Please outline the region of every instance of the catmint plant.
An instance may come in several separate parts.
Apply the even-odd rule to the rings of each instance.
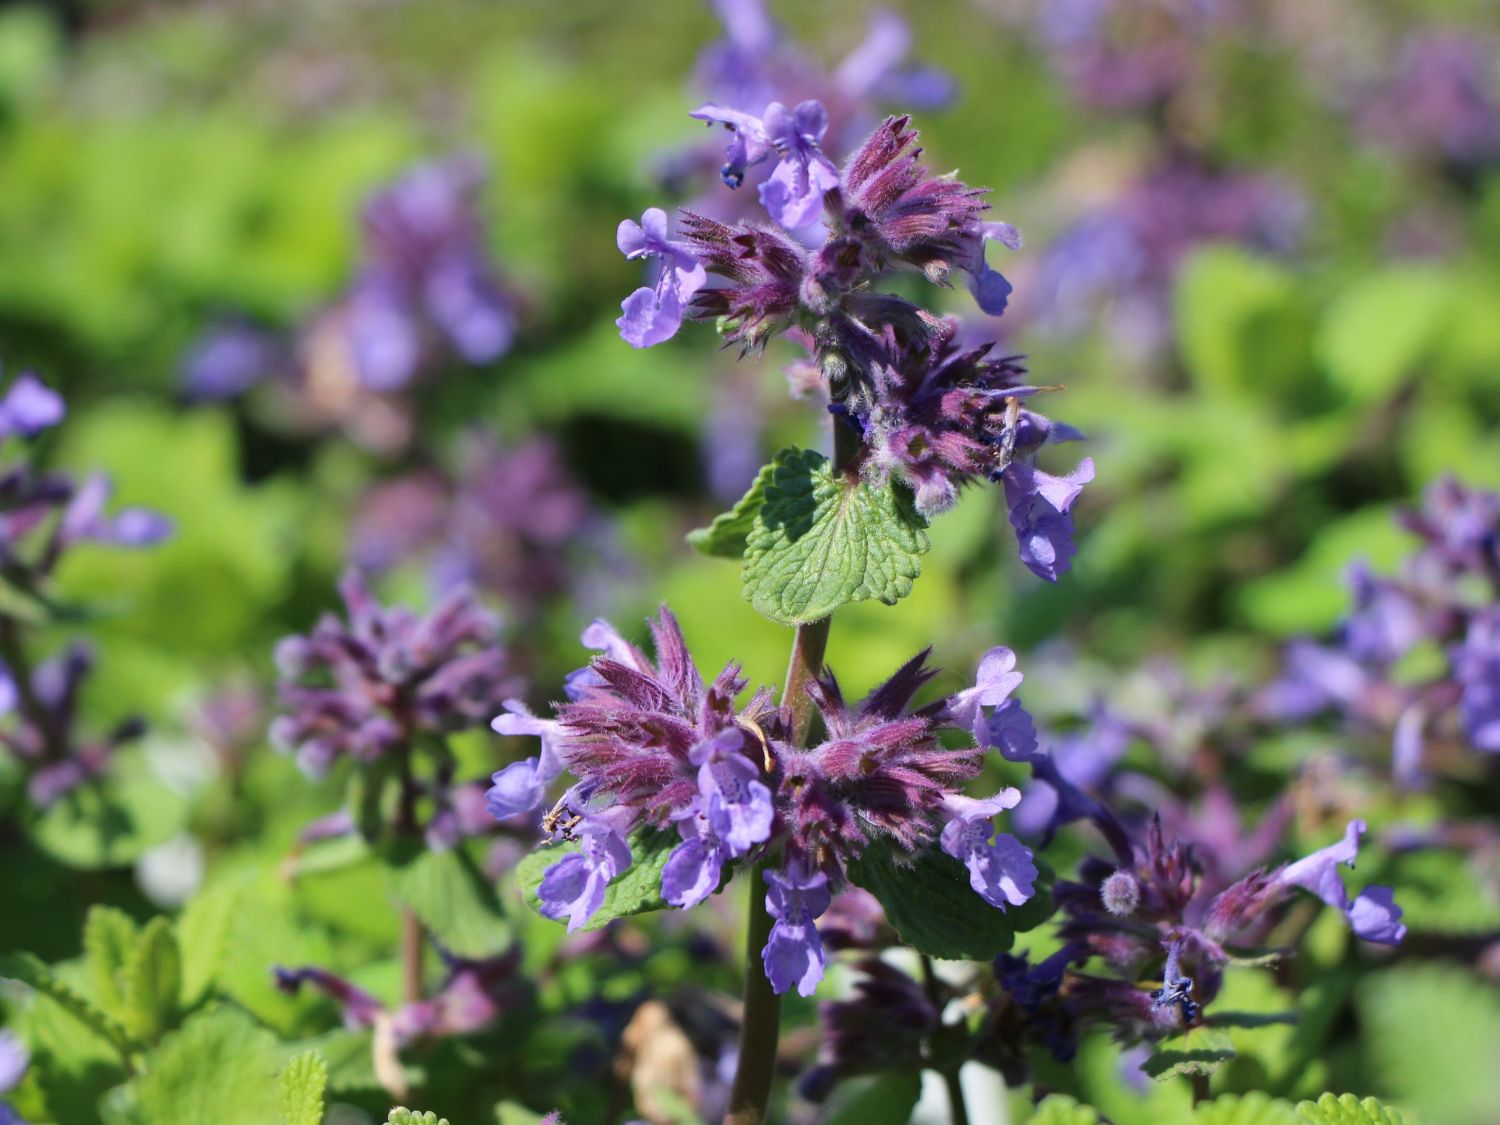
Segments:
[[[27,631],[52,619],[66,619],[67,609],[56,602],[53,577],[68,551],[83,543],[132,548],[151,547],[171,535],[171,521],[154,511],[136,506],[107,511],[111,487],[108,477],[98,472],[81,481],[40,467],[30,444],[63,421],[67,411],[62,397],[30,373],[21,373],[0,396],[0,442],[6,447],[0,473],[0,565],[8,594],[0,615],[0,742],[19,763],[26,778],[26,793],[33,807],[46,809],[82,785],[104,776],[117,749],[142,735],[145,726],[140,718],[126,718],[104,735],[79,731],[79,701],[94,662],[92,648],[80,639],[39,661]]]
[[[401,914],[402,1005],[389,1010],[329,971],[315,966],[277,971],[277,984],[290,992],[307,982],[341,1003],[348,1026],[380,1025],[393,1033],[383,1080],[394,1095],[405,1086],[394,1051],[417,1038],[463,1034],[491,1021],[503,1007],[515,981],[512,950],[486,957],[446,948],[416,905],[437,868],[462,885],[479,877],[457,845],[476,834],[477,792],[457,780],[457,764],[447,739],[453,734],[483,726],[491,715],[523,688],[500,641],[500,621],[465,589],[454,590],[426,615],[380,605],[357,570],[348,571],[340,585],[347,618],[325,615],[310,634],[287,637],[276,647],[281,713],[271,724],[270,739],[315,778],[346,762],[354,766],[351,808],[307,827],[303,844],[358,832],[390,867]],[[430,938],[445,962],[446,977],[435,993],[425,988],[424,946]]]
[[[1082,436],[1029,407],[1044,388],[1027,382],[1021,360],[985,344],[960,346],[957,322],[879,287],[900,272],[915,272],[942,286],[962,276],[981,310],[1003,313],[1011,284],[985,260],[988,242],[1019,247],[1014,228],[985,220],[985,191],[927,171],[909,117],[888,117],[840,167],[823,147],[829,128],[825,108],[810,100],[754,114],[710,105],[695,114],[727,129],[726,183],[741,184],[748,168],[773,165],[758,194],[771,222],[723,222],[689,210],[675,221],[659,208],[621,223],[616,241],[625,256],[652,260],[657,279],[625,300],[619,324],[625,342],[646,348],[674,336],[684,320],[716,321],[725,343],[754,356],[779,334],[807,344],[834,432],[833,456],[787,448],[765,467],[735,509],[689,537],[706,554],[742,559],[744,594],[768,618],[797,628],[782,693],[750,686],[735,663],[708,679],[699,671],[676,619],[665,606],[652,622],[650,655],[602,620],[585,629],[583,643],[601,654],[569,677],[550,718],[509,703],[495,730],[539,739],[537,754],[497,772],[487,801],[496,818],[528,817],[539,807],[553,843],[522,865],[522,881],[536,909],[576,931],[640,909],[697,907],[741,868],[750,874],[745,1023],[728,1121],[764,1120],[776,1037],[776,996],[816,991],[829,961],[819,922],[842,890],[871,889],[904,939],[926,954],[952,956],[951,944],[994,954],[1015,927],[1036,924],[1010,915],[1039,898],[1041,873],[1029,850],[995,822],[1021,799],[1017,789],[972,796],[987,754],[973,734],[986,709],[1001,707],[1021,680],[1012,651],[996,647],[982,659],[972,687],[923,703],[919,698],[935,674],[921,652],[856,703],[822,661],[831,613],[866,597],[893,602],[909,591],[927,546],[926,522],[952,507],[966,484],[999,482],[1024,565],[1055,582],[1074,556],[1071,508],[1094,469],[1088,458],[1065,476],[1038,467],[1042,447]],[[943,895],[959,935],[935,930],[924,896]]]

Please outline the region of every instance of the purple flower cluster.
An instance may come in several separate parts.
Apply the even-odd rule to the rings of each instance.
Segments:
[[[0,613],[0,741],[20,761],[26,773],[28,797],[44,809],[84,783],[103,775],[116,749],[143,733],[140,719],[126,719],[104,736],[90,737],[76,730],[79,695],[94,664],[89,647],[79,641],[35,665],[27,654],[22,632],[28,623],[45,619],[52,606],[48,596],[51,577],[69,548],[87,542],[133,548],[153,547],[171,535],[172,522],[153,510],[135,507],[106,511],[112,485],[98,472],[78,483],[64,474],[40,471],[24,452],[0,465],[0,565],[17,601]],[[62,397],[28,373],[22,373],[0,397],[0,444],[32,439],[61,423],[67,413]],[[33,614],[17,613],[16,605],[30,603]]]
[[[762,202],[780,225],[728,224],[688,211],[672,237],[663,211],[649,210],[641,223],[621,223],[621,250],[658,259],[658,280],[628,297],[618,323],[627,342],[645,347],[673,336],[683,318],[718,321],[726,340],[754,352],[780,332],[808,342],[839,419],[861,435],[861,449],[851,465],[882,485],[893,478],[913,491],[918,511],[927,517],[952,506],[962,485],[980,479],[1001,482],[1023,561],[1036,574],[1054,582],[1073,556],[1071,506],[1094,471],[1088,459],[1065,478],[1035,468],[1035,455],[1043,445],[1082,436],[1022,405],[1042,388],[1025,384],[1019,358],[992,355],[993,345],[959,349],[957,323],[871,286],[894,271],[914,269],[940,285],[963,274],[981,309],[996,316],[1005,310],[1012,286],[985,260],[988,242],[1018,248],[1020,235],[1007,224],[983,221],[985,191],[927,171],[908,117],[888,117],[838,171],[819,146],[827,121],[818,105],[806,102],[792,110],[773,102],[760,117],[708,106],[697,113],[731,130],[730,162],[740,169],[776,157],[776,169],[761,187]],[[822,218],[823,245],[810,250],[793,231]]]
[[[1007,789],[987,801],[967,798],[961,788],[979,773],[984,751],[976,747],[949,749],[938,737],[945,728],[969,729],[978,709],[1001,704],[1019,680],[1010,651],[998,648],[985,657],[975,687],[913,711],[912,697],[932,676],[923,654],[909,662],[857,706],[847,704],[831,674],[817,678],[807,689],[827,731],[824,741],[805,750],[791,741],[789,711],[775,708],[764,689],[737,705],[746,683],[733,663],[707,684],[696,669],[675,619],[665,608],[652,623],[655,663],[602,621],[589,626],[583,642],[603,653],[570,677],[555,719],[540,719],[513,703],[493,724],[503,734],[539,736],[540,754],[496,773],[489,797],[491,812],[502,819],[540,807],[550,786],[565,770],[576,779],[543,819],[547,830],[580,846],[549,868],[537,889],[543,913],[578,928],[601,908],[609,882],[634,863],[628,838],[633,829],[675,827],[680,840],[664,863],[662,899],[680,908],[696,905],[718,889],[732,862],[780,858],[767,875],[766,907],[774,922],[764,950],[765,970],[776,990],[811,994],[824,972],[825,952],[816,922],[848,879],[847,864],[882,840],[904,854],[935,845],[967,866],[974,892],[1001,911],[1031,898],[1037,873],[1029,852],[1008,834],[995,835],[994,815],[1019,801],[1019,792]]]
[[[814,62],[798,45],[787,41],[773,22],[763,0],[716,0],[714,7],[726,34],[702,54],[695,79],[712,115],[702,119],[722,123],[722,115],[766,117],[773,102],[784,107],[817,104],[815,128],[797,131],[840,148],[851,144],[880,117],[875,107],[896,105],[933,110],[952,100],[955,83],[938,70],[905,64],[911,48],[911,30],[897,13],[880,9],[870,14],[864,39],[831,71]],[[756,137],[736,137],[721,157],[715,146],[697,146],[671,155],[662,164],[669,180],[714,172],[729,186],[739,188],[745,181],[747,169],[765,159],[748,160],[750,144]],[[704,197],[700,208],[722,216],[733,210],[733,197]],[[790,146],[798,143],[795,134],[776,130]],[[796,110],[784,111],[794,129]],[[761,144],[770,144],[770,137],[761,135]]]
[[[1295,889],[1307,890],[1342,914],[1357,937],[1373,943],[1398,944],[1406,934],[1390,887],[1370,886],[1351,897],[1338,868],[1354,866],[1364,822],[1350,821],[1339,841],[1285,866],[1249,870],[1227,885],[1219,868],[1207,876],[1197,842],[1170,834],[1157,814],[1137,832],[1100,799],[1090,796],[1062,775],[1052,755],[1038,749],[1034,728],[1012,699],[976,719],[976,736],[1011,760],[1028,764],[1053,793],[1051,829],[1073,820],[1089,820],[1111,848],[1109,859],[1090,856],[1082,862],[1076,879],[1058,881],[1053,894],[1065,917],[1058,928],[1063,948],[1040,966],[1009,958],[996,965],[1000,981],[1030,1032],[1064,1058],[1071,1048],[1072,1029],[1092,1023],[1104,1023],[1128,1038],[1155,1037],[1196,1024],[1220,990],[1224,971],[1234,958],[1261,944]],[[1103,976],[1077,970],[1096,958],[1115,975]],[[1204,840],[1212,854],[1214,839]]]
[[[1496,42],[1466,31],[1434,28],[1413,35],[1402,43],[1392,66],[1359,93],[1357,123],[1374,140],[1403,154],[1434,159],[1461,169],[1492,166],[1500,157],[1500,82],[1495,73]]]
[[[569,473],[555,444],[540,436],[508,449],[488,435],[475,434],[463,445],[453,477],[436,470],[420,470],[377,484],[363,497],[354,518],[350,555],[354,566],[376,575],[413,560],[424,564],[434,590],[441,595],[465,586],[497,595],[523,613],[540,607],[568,587],[572,548],[598,524],[585,492]]]
[[[1188,154],[1176,153],[1161,160],[1137,179],[1123,186],[1111,200],[1065,229],[1044,251],[1036,280],[1035,317],[1042,329],[1067,336],[1086,329],[1107,302],[1112,335],[1140,356],[1154,353],[1170,336],[1170,297],[1178,268],[1194,248],[1212,242],[1231,242],[1268,253],[1287,253],[1301,242],[1306,207],[1301,195],[1275,176],[1214,169]]]
[[[1321,713],[1337,713],[1354,731],[1381,734],[1391,739],[1394,775],[1406,785],[1421,781],[1430,763],[1441,761],[1454,748],[1464,745],[1488,754],[1500,753],[1500,494],[1464,487],[1450,477],[1431,486],[1420,508],[1400,514],[1400,524],[1418,538],[1418,546],[1395,577],[1380,577],[1358,564],[1348,574],[1354,604],[1329,645],[1300,639],[1286,649],[1284,674],[1267,688],[1258,702],[1262,712],[1281,721],[1301,721]],[[1405,657],[1419,648],[1434,649],[1445,657],[1437,673],[1415,680],[1399,667]]]
[[[364,445],[380,449],[400,448],[410,436],[410,420],[396,397],[447,363],[486,364],[508,352],[517,333],[518,310],[490,256],[478,199],[485,175],[478,159],[461,155],[409,168],[370,196],[361,211],[359,263],[346,291],[289,340],[236,319],[206,332],[185,357],[182,375],[185,392],[198,401],[230,398],[274,377],[278,382],[289,426],[340,424]]]
[[[342,756],[368,763],[411,748],[419,737],[481,726],[519,686],[499,642],[499,622],[464,590],[455,592],[424,617],[403,608],[383,608],[372,596],[359,572],[350,570],[339,585],[349,619],[325,615],[309,635],[287,637],[277,645],[278,691],[283,713],[271,723],[271,738],[280,749],[295,752],[300,766],[311,775],[322,775]]]
[[[278,967],[273,971],[277,988],[294,995],[305,984],[326,995],[340,1007],[345,1027],[359,1031],[388,1020],[398,1047],[415,1042],[461,1036],[483,1029],[525,999],[526,985],[519,972],[520,952],[519,947],[497,957],[480,960],[458,958],[440,950],[448,972],[439,987],[428,997],[390,1009],[370,993],[326,969],[311,966],[294,969]]]

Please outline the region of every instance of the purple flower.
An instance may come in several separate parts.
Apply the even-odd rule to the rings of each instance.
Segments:
[[[29,1066],[30,1058],[29,1052],[24,1044],[14,1033],[7,1029],[0,1029],[0,1094],[7,1093],[18,1085],[24,1076]]]
[[[696,747],[689,754],[690,761],[699,765],[698,784],[707,825],[717,838],[724,842],[731,856],[743,856],[754,845],[765,841],[770,835],[774,815],[770,789],[761,781],[759,768],[742,752],[751,740],[742,729],[735,727]]]
[[[572,830],[582,849],[565,857],[547,870],[537,890],[541,912],[547,917],[559,920],[567,918],[569,932],[580,929],[602,905],[609,882],[632,865],[633,860],[627,843],[615,829],[600,821],[587,820]]]
[[[669,856],[662,873],[662,893],[665,901],[685,909],[696,905],[718,889],[722,878],[723,866],[731,857],[727,842],[710,828],[704,815],[695,810],[678,821],[682,841]]]
[[[1085,484],[1095,478],[1092,458],[1084,458],[1072,472],[1063,477],[1053,476],[1021,462],[1012,462],[1002,473],[1010,521],[1019,542],[1021,561],[1037,576],[1054,583],[1069,568],[1076,549],[1073,543],[1073,523],[1069,510]]]
[[[537,718],[519,700],[506,700],[506,711],[492,721],[491,726],[497,733],[508,736],[535,736],[540,738],[541,750],[538,756],[510,764],[492,775],[492,787],[486,792],[486,807],[491,816],[500,819],[535,810],[542,802],[548,788],[560,774],[563,768],[555,747],[560,725],[556,721]]]
[[[1490,753],[1500,753],[1500,609],[1490,608],[1474,617],[1469,624],[1463,642],[1456,655],[1455,666],[1460,685],[1459,716],[1465,735],[1475,748]]]
[[[781,158],[769,179],[759,187],[761,202],[773,219],[791,231],[807,226],[819,219],[824,194],[839,185],[839,173],[818,146],[828,127],[827,113],[819,101],[803,101],[791,112],[779,102],[769,104],[764,115],[765,134]]]
[[[768,886],[765,905],[774,922],[763,952],[764,971],[775,992],[781,995],[795,985],[800,995],[811,996],[824,974],[825,956],[814,920],[829,908],[831,901],[827,877],[820,871],[804,872],[797,864],[790,864],[780,872],[767,870],[765,875]]]
[[[1417,31],[1406,38],[1393,65],[1383,69],[1375,87],[1358,95],[1359,124],[1375,139],[1404,153],[1439,157],[1461,168],[1485,165],[1500,158],[1500,86],[1494,75],[1495,43],[1464,30],[1435,28]]]
[[[745,848],[764,838],[767,828],[763,784],[756,782],[759,758],[740,724],[772,713],[767,692],[755,694],[742,714],[736,711],[735,700],[745,686],[737,665],[729,664],[711,684],[703,683],[673,615],[664,607],[652,624],[657,656],[655,664],[604,622],[595,622],[584,632],[584,644],[604,650],[587,668],[567,678],[568,701],[559,707],[556,723],[548,729],[556,758],[579,782],[562,803],[586,799],[589,807],[571,810],[579,815],[608,807],[623,832],[643,823],[661,828],[696,811],[712,818],[712,830],[726,835]]]
[[[271,333],[244,323],[231,321],[210,328],[195,341],[182,362],[181,381],[185,396],[196,402],[211,402],[232,398],[243,393],[267,377],[284,369],[289,364],[282,345]]]
[[[324,615],[310,635],[287,637],[276,648],[282,714],[271,724],[272,741],[283,749],[294,750],[304,771],[320,776],[342,755],[368,762],[410,746],[416,737],[483,726],[518,687],[498,642],[498,621],[463,591],[451,595],[424,617],[403,608],[383,609],[372,596],[359,572],[350,570],[339,585],[349,620]]]
[[[57,542],[64,546],[83,539],[124,547],[147,547],[156,545],[170,537],[173,530],[172,521],[159,513],[143,508],[125,508],[108,517],[104,510],[112,489],[108,476],[94,473],[78,488],[61,515]]]
[[[622,303],[622,315],[616,322],[624,340],[637,348],[649,347],[671,338],[678,330],[689,299],[706,283],[706,272],[689,243],[669,238],[667,216],[660,208],[648,208],[639,223],[624,219],[617,229],[617,245],[627,259],[657,259],[659,272],[655,286],[638,288]]]
[[[956,85],[949,76],[931,68],[900,66],[910,51],[912,35],[908,23],[897,13],[884,9],[871,12],[865,37],[836,68],[832,79],[842,92],[850,98],[863,99],[873,95],[905,108],[920,109],[938,108],[952,100]]]
[[[1351,901],[1338,872],[1339,864],[1354,868],[1360,838],[1367,828],[1363,820],[1354,820],[1349,823],[1341,840],[1281,869],[1274,878],[1275,886],[1298,886],[1310,891],[1329,905],[1344,913],[1356,935],[1368,941],[1384,944],[1397,944],[1405,937],[1406,927],[1400,923],[1401,911],[1394,903],[1392,890],[1385,886],[1368,887]]]
[[[0,440],[14,436],[32,437],[60,423],[66,414],[66,406],[60,395],[45,385],[32,373],[22,373],[12,383],[0,400]]]
[[[969,871],[971,886],[984,900],[1003,911],[1007,905],[1021,905],[1033,895],[1037,871],[1030,852],[1013,837],[1003,833],[996,835],[993,818],[998,812],[1015,807],[1022,797],[1019,790],[1006,787],[990,799],[978,800],[960,795],[949,795],[943,803],[950,818],[940,836],[942,851],[964,862]]]
[[[1016,659],[1014,652],[1002,645],[990,649],[979,662],[973,687],[965,688],[949,698],[947,704],[952,724],[973,733],[984,716],[983,709],[997,707],[1004,703],[1024,680],[1024,675],[1015,669]]]

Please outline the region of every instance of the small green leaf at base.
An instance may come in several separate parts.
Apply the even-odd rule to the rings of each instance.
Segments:
[[[1362,1100],[1350,1093],[1336,1095],[1330,1092],[1322,1094],[1316,1102],[1304,1101],[1297,1105],[1298,1119],[1308,1125],[1417,1125],[1416,1119],[1396,1108],[1386,1106],[1373,1097],[1367,1097]]]
[[[431,1111],[415,1111],[399,1106],[391,1109],[387,1119],[387,1125],[449,1125],[448,1119],[439,1117]]]
[[[900,856],[883,841],[868,848],[847,867],[852,881],[875,895],[904,942],[930,957],[955,960],[987,960],[1011,948],[1015,935],[1043,924],[1052,915],[1053,903],[1043,880],[1050,883],[1050,875],[1044,872],[1037,879],[1037,893],[1025,904],[1002,911],[981,898],[971,886],[965,865],[933,847],[912,857]]]
[[[695,529],[687,534],[687,541],[694,549],[708,556],[732,559],[741,559],[746,551],[748,536],[765,499],[765,490],[772,478],[775,461],[762,467],[751,487],[729,512],[718,515],[708,527]]]
[[[873,598],[891,605],[908,593],[920,571],[920,557],[930,546],[923,519],[914,511],[908,494],[893,485],[880,486],[835,475],[829,460],[816,452],[790,448],[776,455],[763,500],[747,533],[743,577],[744,595],[761,614],[782,624],[797,625],[819,620],[841,606]]]
[[[104,1010],[116,1018],[120,1018],[124,1005],[123,995],[125,966],[137,939],[138,929],[134,919],[115,907],[96,905],[91,907],[86,917],[83,934],[83,945],[89,970],[93,996]]]
[[[1210,1075],[1220,1066],[1235,1056],[1235,1051],[1227,1032],[1219,1028],[1200,1026],[1161,1041],[1140,1069],[1156,1080],[1178,1075]]]
[[[582,929],[586,931],[598,930],[616,918],[662,909],[668,906],[661,894],[661,875],[667,859],[680,840],[678,832],[641,828],[630,834],[628,842],[633,858],[633,864],[609,884],[602,906]],[[558,842],[536,849],[517,865],[517,874],[526,904],[540,914],[540,901],[537,890],[548,869],[565,857],[580,850],[576,842]],[[730,870],[726,864],[725,881],[729,878]]]
[[[1100,1119],[1098,1111],[1092,1107],[1078,1103],[1075,1099],[1067,1095],[1055,1094],[1046,1097],[1038,1103],[1032,1116],[1027,1119],[1027,1125],[1097,1125]]]
[[[136,940],[125,965],[123,979],[123,1014],[126,1028],[138,1039],[152,1044],[175,1023],[179,1008],[182,976],[180,950],[169,920],[159,915],[147,925]]]
[[[293,1057],[282,1070],[278,1079],[281,1105],[282,1125],[321,1125],[324,1114],[324,1094],[328,1074],[327,1065],[316,1050],[307,1050]]]
[[[123,1060],[127,1060],[138,1048],[123,1025],[63,981],[44,963],[32,954],[24,952],[0,954],[0,977],[17,980],[48,997],[115,1048]]]

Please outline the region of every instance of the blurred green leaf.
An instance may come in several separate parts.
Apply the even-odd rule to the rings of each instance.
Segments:
[[[822,1119],[827,1125],[907,1125],[921,1094],[921,1074],[912,1070],[902,1070],[840,1083]]]
[[[282,1070],[278,1078],[281,1108],[281,1125],[321,1125],[324,1114],[324,1092],[327,1082],[328,1067],[320,1054],[311,1049],[295,1055]]]
[[[1263,1092],[1254,1092],[1243,1095],[1225,1095],[1195,1105],[1192,1120],[1195,1125],[1298,1125],[1298,1116],[1291,1103],[1273,1098]]]
[[[94,997],[102,1008],[117,1019],[123,1018],[126,966],[138,941],[138,927],[130,916],[115,908],[95,905],[88,911],[83,932],[83,943]]]
[[[1355,998],[1361,1018],[1361,1034],[1374,1076],[1378,1076],[1381,1088],[1433,1118],[1451,1125],[1482,1125],[1493,1120],[1494,1107],[1500,1104],[1500,1071],[1494,1064],[1500,1057],[1500,998],[1493,986],[1459,965],[1436,963],[1390,966],[1363,979]],[[1357,1119],[1328,1117],[1329,1122]]]
[[[424,849],[408,862],[391,867],[391,886],[398,900],[412,909],[440,946],[456,956],[471,959],[493,957],[510,946],[511,930],[495,888],[461,847],[441,851]]]
[[[181,952],[169,918],[159,916],[152,919],[138,935],[124,966],[122,1008],[124,1023],[134,1037],[146,1043],[155,1043],[175,1021],[179,1009],[182,979]]]
[[[1440,339],[1453,289],[1448,276],[1435,269],[1404,266],[1377,273],[1351,286],[1329,307],[1318,332],[1317,351],[1331,378],[1354,400],[1367,401],[1388,397],[1403,379],[1416,374],[1420,365]]]
[[[143,1125],[171,1122],[175,1125],[262,1125],[279,1120],[281,1109],[278,1076],[290,1052],[244,1012],[230,1006],[217,1006],[191,1016],[180,1029],[169,1034],[153,1054],[151,1068],[132,1084],[135,1104],[133,1119]]]
[[[1270,387],[1288,388],[1306,373],[1305,327],[1299,312],[1301,298],[1284,268],[1233,246],[1219,245],[1197,250],[1180,269],[1176,289],[1176,324],[1186,367],[1197,383],[1227,391],[1265,396]]]
[[[1037,1104],[1034,1112],[1027,1120],[1027,1125],[1097,1125],[1099,1118],[1098,1111],[1091,1107],[1081,1104],[1075,1099],[1067,1095],[1053,1094],[1044,1098]]]
[[[1361,1099],[1350,1093],[1341,1094],[1325,1093],[1316,1101],[1302,1101],[1297,1107],[1297,1118],[1308,1125],[1416,1125],[1415,1121],[1401,1110],[1383,1105],[1372,1096]]]

